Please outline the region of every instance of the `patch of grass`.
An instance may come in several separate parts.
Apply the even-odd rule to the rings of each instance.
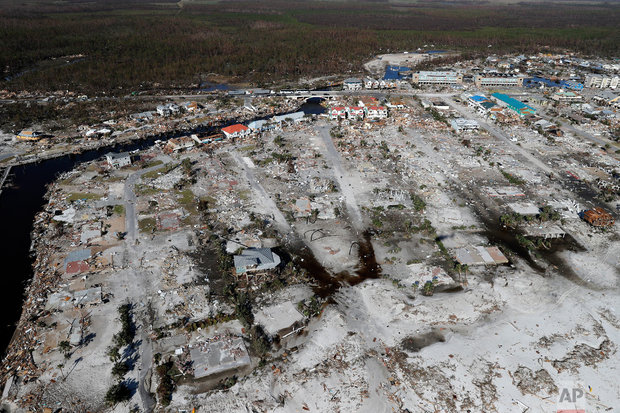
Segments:
[[[161,192],[161,190],[146,185],[140,184],[136,184],[135,187],[135,193],[138,195],[153,195]]]
[[[176,163],[169,163],[167,164],[161,168],[156,169],[143,174],[142,178],[150,179],[154,179],[167,174],[177,167],[179,165]],[[164,162],[158,161],[160,165]]]
[[[149,218],[144,218],[140,220],[139,219],[138,226],[140,231],[146,233],[150,233],[156,230],[156,219],[151,217],[147,217]]]
[[[124,215],[125,211],[125,209],[124,205],[114,205],[113,210],[114,213],[118,215]]]
[[[238,191],[238,195],[239,199],[246,201],[250,199],[250,191],[246,190],[240,190],[242,191]]]
[[[164,164],[162,160],[153,160],[148,162],[147,162],[142,165],[142,169],[146,169],[155,166]]]
[[[419,196],[415,194],[411,194],[410,197],[413,204],[414,209],[419,212],[424,210],[426,206],[426,204],[424,200]]]
[[[525,181],[522,179],[503,170],[501,170],[502,175],[512,184],[516,185],[520,185],[525,184]]]
[[[179,197],[178,202],[184,207],[189,210],[193,207],[194,207],[195,201],[195,197],[193,193],[190,189],[185,189],[181,191],[179,191]]]
[[[99,199],[103,196],[102,195],[90,193],[85,193],[78,192],[74,193],[71,193],[68,197],[67,199],[71,202],[84,199],[89,200],[95,200]]]
[[[93,180],[99,182],[103,182],[110,183],[124,181],[126,177],[120,176],[109,176],[99,175],[95,177],[94,176]]]
[[[239,151],[244,152],[248,152],[252,151],[256,149],[256,145],[252,145],[254,144],[250,145],[244,146],[240,148],[239,147]]]

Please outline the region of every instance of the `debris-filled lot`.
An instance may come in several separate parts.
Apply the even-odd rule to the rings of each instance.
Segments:
[[[228,130],[243,133],[235,138],[187,133],[134,154],[114,154],[82,165],[61,177],[49,188],[47,205],[36,217],[33,236],[35,278],[30,282],[19,327],[3,363],[4,402],[26,412],[60,408],[64,411],[300,411],[549,411],[565,383],[590,389],[586,396],[590,411],[611,411],[620,391],[616,379],[620,325],[617,312],[620,244],[616,208],[619,198],[616,154],[585,141],[578,132],[567,130],[553,137],[519,116],[484,117],[462,95],[452,92],[393,93],[396,97],[345,94],[324,99],[325,114],[266,117],[260,128],[236,127]],[[261,114],[295,108],[295,99],[268,97],[249,104]],[[476,119],[470,131],[452,127],[450,119]],[[229,119],[247,120],[229,99]],[[173,117],[174,106],[161,106],[161,112]]]

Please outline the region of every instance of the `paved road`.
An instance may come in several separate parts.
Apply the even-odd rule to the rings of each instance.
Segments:
[[[135,185],[137,181],[143,174],[161,168],[162,164],[143,169],[138,171],[128,176],[125,182],[124,187],[125,224],[125,228],[127,233],[126,238],[134,243],[137,238],[137,219],[135,209],[135,204],[137,200],[134,190]],[[172,158],[159,156],[158,159],[162,160],[164,163],[168,162],[172,162]]]
[[[284,216],[271,197],[257,179],[250,167],[245,163],[239,154],[235,152],[230,152],[233,158],[244,172],[254,193],[257,195],[256,202],[259,203],[267,214],[272,216],[276,224],[283,233],[287,233],[292,231],[292,229]]]
[[[154,409],[156,402],[149,392],[146,388],[145,383],[147,375],[151,369],[153,356],[152,343],[143,325],[140,335],[141,345],[139,350],[140,354],[140,360],[138,390],[143,406],[144,412],[150,412]]]
[[[504,141],[513,149],[518,152],[524,157],[533,165],[537,167],[548,174],[554,173],[552,169],[530,153],[521,147],[517,145],[511,140],[509,136],[498,127],[484,120],[477,114],[468,108],[466,109],[457,104],[451,100],[447,100],[447,103],[462,116],[466,118],[476,118],[482,128],[483,128],[498,139]]]
[[[141,174],[135,173],[130,175],[125,182],[124,189],[125,220],[125,227],[127,234],[127,239],[133,243],[135,242],[137,230],[137,218],[135,210],[135,204],[137,200],[134,190],[135,183],[139,178]]]
[[[12,157],[17,156],[23,153],[21,150],[18,152],[11,148],[11,150],[13,151],[9,152],[0,153],[0,161]]]
[[[557,120],[563,130],[567,130],[583,138],[599,145],[603,147],[608,144],[613,145],[613,142],[596,137],[588,133],[573,127],[571,124],[563,120]],[[609,155],[617,159],[617,155],[612,152],[608,152]]]
[[[338,182],[341,192],[345,198],[346,206],[350,217],[351,217],[353,226],[359,231],[364,230],[362,216],[357,203],[354,192],[352,188],[353,183],[350,176],[345,172],[340,155],[334,144],[330,134],[330,126],[321,126],[318,129],[324,145],[326,152],[327,159],[332,163],[335,177]]]
[[[148,297],[152,292],[150,288],[152,284],[147,280],[153,275],[143,271],[140,265],[140,258],[137,243],[139,236],[135,206],[137,199],[134,189],[137,180],[144,174],[162,167],[161,164],[132,173],[126,180],[124,187],[124,199],[126,228],[127,236],[124,244],[125,248],[123,258],[127,262],[123,263],[131,268],[132,276],[131,282],[135,283],[141,292],[143,297]],[[146,388],[145,383],[146,378],[151,368],[152,362],[152,344],[149,338],[147,330],[147,320],[143,313],[134,312],[136,318],[140,317],[140,327],[138,327],[140,340],[139,356],[138,391],[145,412],[153,412],[156,402]],[[173,160],[168,157],[158,157],[165,162],[170,162]]]
[[[281,96],[295,98],[324,97],[353,96],[374,96],[384,98],[389,95],[409,96],[432,97],[440,97],[445,98],[458,94],[454,92],[440,92],[420,93],[420,90],[409,89],[405,90],[399,89],[363,89],[358,91],[337,90],[333,91],[312,91],[296,94],[290,94],[276,93],[267,96]],[[171,95],[148,95],[120,97],[119,99],[127,98],[172,99],[193,99],[206,98],[212,96],[209,94],[175,94]],[[240,97],[244,97],[253,95],[240,95]]]

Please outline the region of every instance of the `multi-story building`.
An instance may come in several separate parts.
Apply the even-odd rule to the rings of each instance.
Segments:
[[[346,107],[346,109],[347,115],[349,119],[363,119],[364,115],[364,107],[358,106],[352,106],[350,107]]]
[[[235,124],[221,129],[225,138],[231,139],[232,138],[237,138],[244,137],[250,134],[251,130],[247,126],[240,124]]]
[[[330,119],[334,120],[337,119],[345,119],[346,115],[346,107],[342,106],[338,106],[336,107],[332,107],[330,110]]]
[[[122,153],[109,153],[105,155],[107,163],[110,167],[119,168],[126,166],[131,165],[131,156],[127,151]]]
[[[609,77],[611,76],[593,75],[588,75],[585,79],[585,87],[592,88],[608,88],[608,87],[613,89],[617,88],[620,84],[620,76]]]
[[[479,74],[474,77],[474,82],[477,87],[499,86],[502,87],[519,87],[523,86],[524,77],[511,74],[495,73],[490,73],[486,74]]]
[[[367,89],[375,89],[379,87],[379,81],[370,77],[366,77],[365,79],[364,77],[364,87]]]
[[[420,71],[412,75],[412,82],[415,84],[434,84],[443,85],[462,84],[463,80],[463,74],[452,71],[445,72],[433,71]]]
[[[372,119],[382,119],[387,117],[388,115],[387,110],[385,107],[381,106],[370,106],[363,108],[365,109],[366,117]]]

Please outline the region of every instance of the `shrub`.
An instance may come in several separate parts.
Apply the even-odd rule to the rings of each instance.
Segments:
[[[117,361],[114,365],[112,369],[112,373],[115,377],[120,378],[122,378],[130,370],[129,366],[126,362],[122,361]]]
[[[252,313],[252,309],[249,297],[247,293],[243,292],[237,296],[237,300],[235,310],[237,317],[245,328],[248,329],[251,327],[254,321],[254,317]]]
[[[118,307],[119,318],[122,326],[120,331],[114,336],[114,341],[119,347],[131,344],[135,336],[135,332],[133,324],[131,317],[131,304],[124,304]]]
[[[419,212],[425,209],[426,205],[425,201],[422,198],[415,194],[411,194],[410,197],[413,204],[414,209]]]
[[[108,347],[106,354],[112,362],[116,363],[119,359],[120,361],[121,356],[119,352],[119,348],[118,346],[114,346],[112,347]]]
[[[131,397],[131,392],[127,384],[123,382],[119,382],[111,386],[106,393],[105,400],[109,405],[113,405],[121,402],[128,401]]]
[[[432,281],[426,281],[426,282],[423,287],[423,295],[428,296],[432,296],[434,292],[434,285]]]
[[[253,352],[262,358],[271,348],[270,341],[262,326],[258,325],[254,325],[250,332],[250,347]]]
[[[169,406],[175,387],[176,381],[175,377],[179,372],[174,365],[173,361],[170,361],[161,365],[157,366],[156,371],[159,377],[160,382],[157,388],[157,395],[160,403],[164,406]]]

